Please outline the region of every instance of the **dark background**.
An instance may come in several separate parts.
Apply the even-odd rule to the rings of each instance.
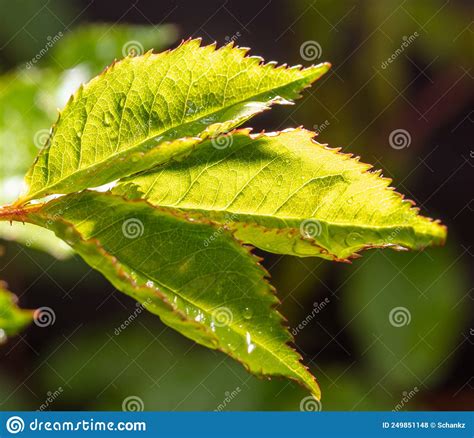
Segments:
[[[44,46],[47,37],[62,31],[66,35],[86,23],[160,25],[175,24],[169,40],[196,37],[222,45],[232,39],[266,59],[293,64],[330,61],[334,67],[292,107],[276,108],[246,124],[257,129],[273,130],[301,125],[320,132],[319,141],[358,155],[390,177],[398,191],[415,200],[424,215],[442,219],[449,229],[448,245],[413,254],[371,250],[351,265],[265,254],[265,262],[282,301],[281,310],[294,328],[311,313],[314,303],[329,302],[296,337],[295,345],[322,385],[324,410],[392,410],[402,403],[405,410],[461,410],[474,408],[473,231],[473,195],[474,171],[472,66],[473,62],[472,1],[328,1],[164,1],[77,1],[1,2],[4,27],[0,29],[1,69],[5,74],[22,67]],[[142,313],[119,337],[113,332],[137,307],[77,257],[64,261],[14,242],[1,242],[0,276],[19,297],[21,305],[28,308],[47,306],[55,310],[56,323],[48,328],[33,325],[20,336],[10,339],[0,350],[0,409],[38,409],[51,394],[60,392],[48,406],[52,409],[97,409],[120,410],[126,397],[138,396],[146,409],[213,410],[234,392],[226,410],[298,410],[305,393],[294,384],[282,380],[262,381],[246,373],[241,366],[221,354],[199,347],[161,324],[155,316]],[[389,323],[389,311],[399,305],[409,310],[411,323],[399,328]],[[411,144],[398,150],[390,146],[390,133],[401,128],[409,134]],[[308,41],[318,42],[322,56],[308,61],[301,57],[301,46]],[[382,64],[416,31],[418,37],[384,69]],[[65,67],[52,55],[48,61],[57,71]],[[91,55],[88,48],[77,59],[77,64]],[[10,157],[1,148],[4,165]],[[2,107],[0,116],[7,117],[8,107]]]

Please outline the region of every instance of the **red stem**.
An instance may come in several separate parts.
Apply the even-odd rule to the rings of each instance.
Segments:
[[[0,208],[0,221],[10,221],[10,222],[14,221],[23,222],[27,221],[28,214],[37,210],[42,206],[38,205],[26,207],[17,207],[13,205],[7,205]]]

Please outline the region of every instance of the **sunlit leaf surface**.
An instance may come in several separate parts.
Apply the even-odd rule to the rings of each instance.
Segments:
[[[319,398],[319,389],[313,377],[299,361],[299,355],[286,344],[292,339],[287,330],[283,328],[281,315],[273,308],[278,302],[265,278],[265,272],[258,264],[257,260],[228,233],[204,223],[194,223],[183,215],[155,208],[142,201],[131,202],[106,193],[84,192],[52,201],[30,215],[30,220],[40,225],[47,225],[75,249],[89,264],[102,273],[120,290],[135,298],[148,310],[159,315],[162,321],[188,337],[208,347],[221,350],[239,361],[254,374],[282,376],[298,381]]]
[[[200,136],[204,137],[229,130],[276,103],[286,103],[298,97],[301,90],[317,79],[329,69],[328,63],[306,68],[277,66],[273,63],[263,65],[261,58],[246,56],[247,50],[228,45],[216,50],[215,45],[200,47],[200,40],[190,40],[172,51],[127,58],[110,66],[106,71],[78,90],[62,112],[46,148],[42,150],[27,176],[29,191],[24,200],[41,197],[53,193],[70,193],[86,188],[102,185],[189,152]]]
[[[130,197],[143,197],[155,205],[169,207],[190,213],[195,217],[205,217],[237,231],[238,238],[268,251],[303,256],[319,256],[330,259],[346,259],[362,249],[372,247],[399,247],[419,249],[432,244],[441,244],[445,237],[445,227],[418,215],[412,204],[388,187],[390,180],[381,177],[379,172],[369,172],[370,167],[347,155],[313,141],[314,134],[301,128],[276,134],[252,136],[243,131],[206,142],[185,161],[168,163],[144,174],[127,179],[114,190]]]

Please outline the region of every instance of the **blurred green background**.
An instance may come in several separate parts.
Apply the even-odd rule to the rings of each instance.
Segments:
[[[323,394],[323,410],[465,410],[474,408],[473,224],[474,111],[472,2],[436,0],[290,1],[171,1],[103,2],[87,0],[38,2],[21,0],[13,3],[0,0],[5,19],[0,30],[0,202],[10,201],[21,187],[22,176],[34,158],[58,112],[75,88],[130,51],[163,50],[191,36],[222,45],[232,40],[269,60],[299,64],[332,61],[333,69],[290,108],[276,108],[249,123],[257,129],[278,129],[302,124],[319,132],[319,140],[358,155],[394,180],[394,186],[418,204],[425,215],[442,218],[449,228],[448,246],[417,253],[369,250],[351,264],[335,264],[317,259],[303,259],[265,254],[265,264],[282,301],[281,308],[292,330],[304,321],[305,327],[296,333],[295,346],[319,380]],[[135,305],[50,235],[31,226],[1,224],[0,233],[0,279],[5,280],[24,308],[51,307],[57,316],[54,325],[44,328],[34,326],[0,346],[0,409],[89,409],[120,410],[129,397],[137,397],[145,410],[298,410],[306,394],[290,381],[257,379],[224,355],[199,347],[165,326],[151,314],[140,313],[127,329],[117,334],[116,329],[136,311]],[[390,146],[391,133],[403,129],[404,143]]]

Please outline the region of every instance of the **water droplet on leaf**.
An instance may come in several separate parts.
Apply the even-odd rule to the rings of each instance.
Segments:
[[[113,117],[111,113],[110,112],[106,112],[105,114],[104,112],[103,121],[105,126],[110,126],[113,120]]]
[[[248,320],[252,318],[253,314],[253,310],[247,307],[244,309],[243,316],[244,318]]]
[[[352,232],[348,234],[345,239],[345,243],[350,246],[358,245],[362,243],[363,243],[363,238],[361,234],[356,232]]]

